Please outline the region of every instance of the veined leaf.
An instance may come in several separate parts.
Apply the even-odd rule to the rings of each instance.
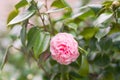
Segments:
[[[33,27],[33,29],[32,27],[28,33],[28,42],[27,46],[29,50],[32,48],[34,52],[34,55],[36,59],[38,58],[40,54],[47,50],[47,49],[49,45],[50,38],[50,34],[48,32],[44,32],[37,28],[38,27]]]
[[[33,11],[29,11],[23,12],[23,13],[18,15],[9,22],[8,25],[11,25],[16,24],[28,19],[29,18],[35,13],[35,10],[31,10]]]

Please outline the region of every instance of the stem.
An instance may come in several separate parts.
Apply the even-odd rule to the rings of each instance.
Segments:
[[[80,47],[77,48],[82,52],[80,53],[85,53],[86,56],[88,53],[87,51]]]
[[[49,25],[51,29],[51,33],[54,34],[54,30],[52,26],[53,25],[52,22],[50,15],[50,13],[47,13],[48,17],[48,18],[50,25]],[[48,3],[47,5],[47,0],[45,0],[45,7],[47,12],[48,10],[48,5],[47,7]]]
[[[38,62],[37,63],[38,67],[43,70],[47,77],[50,78],[48,73],[42,65]]]
[[[45,21],[44,17],[42,18],[41,12],[40,14],[38,7],[37,9],[38,15],[42,21],[44,28],[45,31],[47,31],[46,24],[45,26]]]
[[[63,72],[63,65],[60,65],[61,74],[60,79],[60,80],[64,80],[64,76],[63,78],[64,75]]]
[[[13,45],[12,45],[8,46],[8,47],[5,52],[5,55],[2,62],[1,69],[2,70],[4,66],[7,61],[8,57],[8,52],[11,47],[13,47]]]
[[[38,7],[37,6],[35,1],[33,0],[33,5],[36,7],[38,15],[42,21],[44,28],[45,31],[47,31],[47,30],[44,20],[44,16],[42,19],[42,16],[40,12]]]
[[[115,22],[118,23],[118,17],[117,8],[114,12],[114,15],[113,13],[115,20]]]
[[[48,73],[42,65],[42,64],[39,63],[39,60],[38,60],[34,57],[32,51],[31,54],[33,58],[36,62],[40,70],[41,68],[49,79],[50,77]]]
[[[35,25],[29,22],[27,23],[31,25],[31,26],[35,26]]]

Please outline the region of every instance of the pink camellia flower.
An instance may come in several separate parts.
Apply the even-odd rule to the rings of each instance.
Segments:
[[[75,40],[71,34],[65,33],[59,33],[51,39],[50,44],[50,50],[52,58],[61,64],[67,65],[75,61],[77,60],[75,59],[77,59],[79,55],[78,48],[78,44],[76,40]]]

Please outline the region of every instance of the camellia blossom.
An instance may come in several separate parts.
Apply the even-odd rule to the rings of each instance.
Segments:
[[[67,65],[75,61],[77,60],[75,59],[77,59],[79,55],[78,48],[78,44],[76,40],[75,40],[71,34],[65,33],[59,33],[51,39],[50,44],[50,50],[52,58],[61,64]]]

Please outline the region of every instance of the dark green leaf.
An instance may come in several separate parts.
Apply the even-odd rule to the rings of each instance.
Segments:
[[[96,56],[94,61],[96,65],[105,67],[107,65],[110,63],[110,57],[108,55],[100,53],[99,52]]]
[[[39,29],[40,28],[34,27],[33,28],[32,27],[28,33],[28,44],[27,45],[28,49],[31,49],[32,48],[34,52],[34,55],[36,59],[38,58],[40,54],[47,50],[47,49],[49,45],[50,38],[50,34],[48,32],[44,32]]]
[[[112,72],[108,72],[110,73],[107,72],[105,73],[103,73],[100,79],[101,80],[115,80],[115,78]]]
[[[108,28],[98,29],[100,30],[96,33],[95,38],[97,38],[98,41],[100,41],[100,39],[108,34],[110,30],[110,27],[106,27]]]
[[[9,22],[8,25],[11,25],[19,23],[26,20],[32,16],[35,12],[33,9],[32,11],[28,11],[24,12],[23,13],[18,15]]]
[[[34,27],[30,29],[27,35],[27,41],[28,39],[27,47],[29,51],[33,46],[35,42],[35,40],[39,33],[39,29],[36,27]]]
[[[29,3],[25,0],[22,0],[14,6],[16,7],[14,8],[18,9],[27,5]]]
[[[20,35],[21,41],[24,46],[26,45],[26,27],[24,25],[21,30]]]
[[[105,38],[104,38],[98,42],[99,46],[100,46],[101,50],[107,53],[110,51],[113,45],[112,39],[107,37]]]

